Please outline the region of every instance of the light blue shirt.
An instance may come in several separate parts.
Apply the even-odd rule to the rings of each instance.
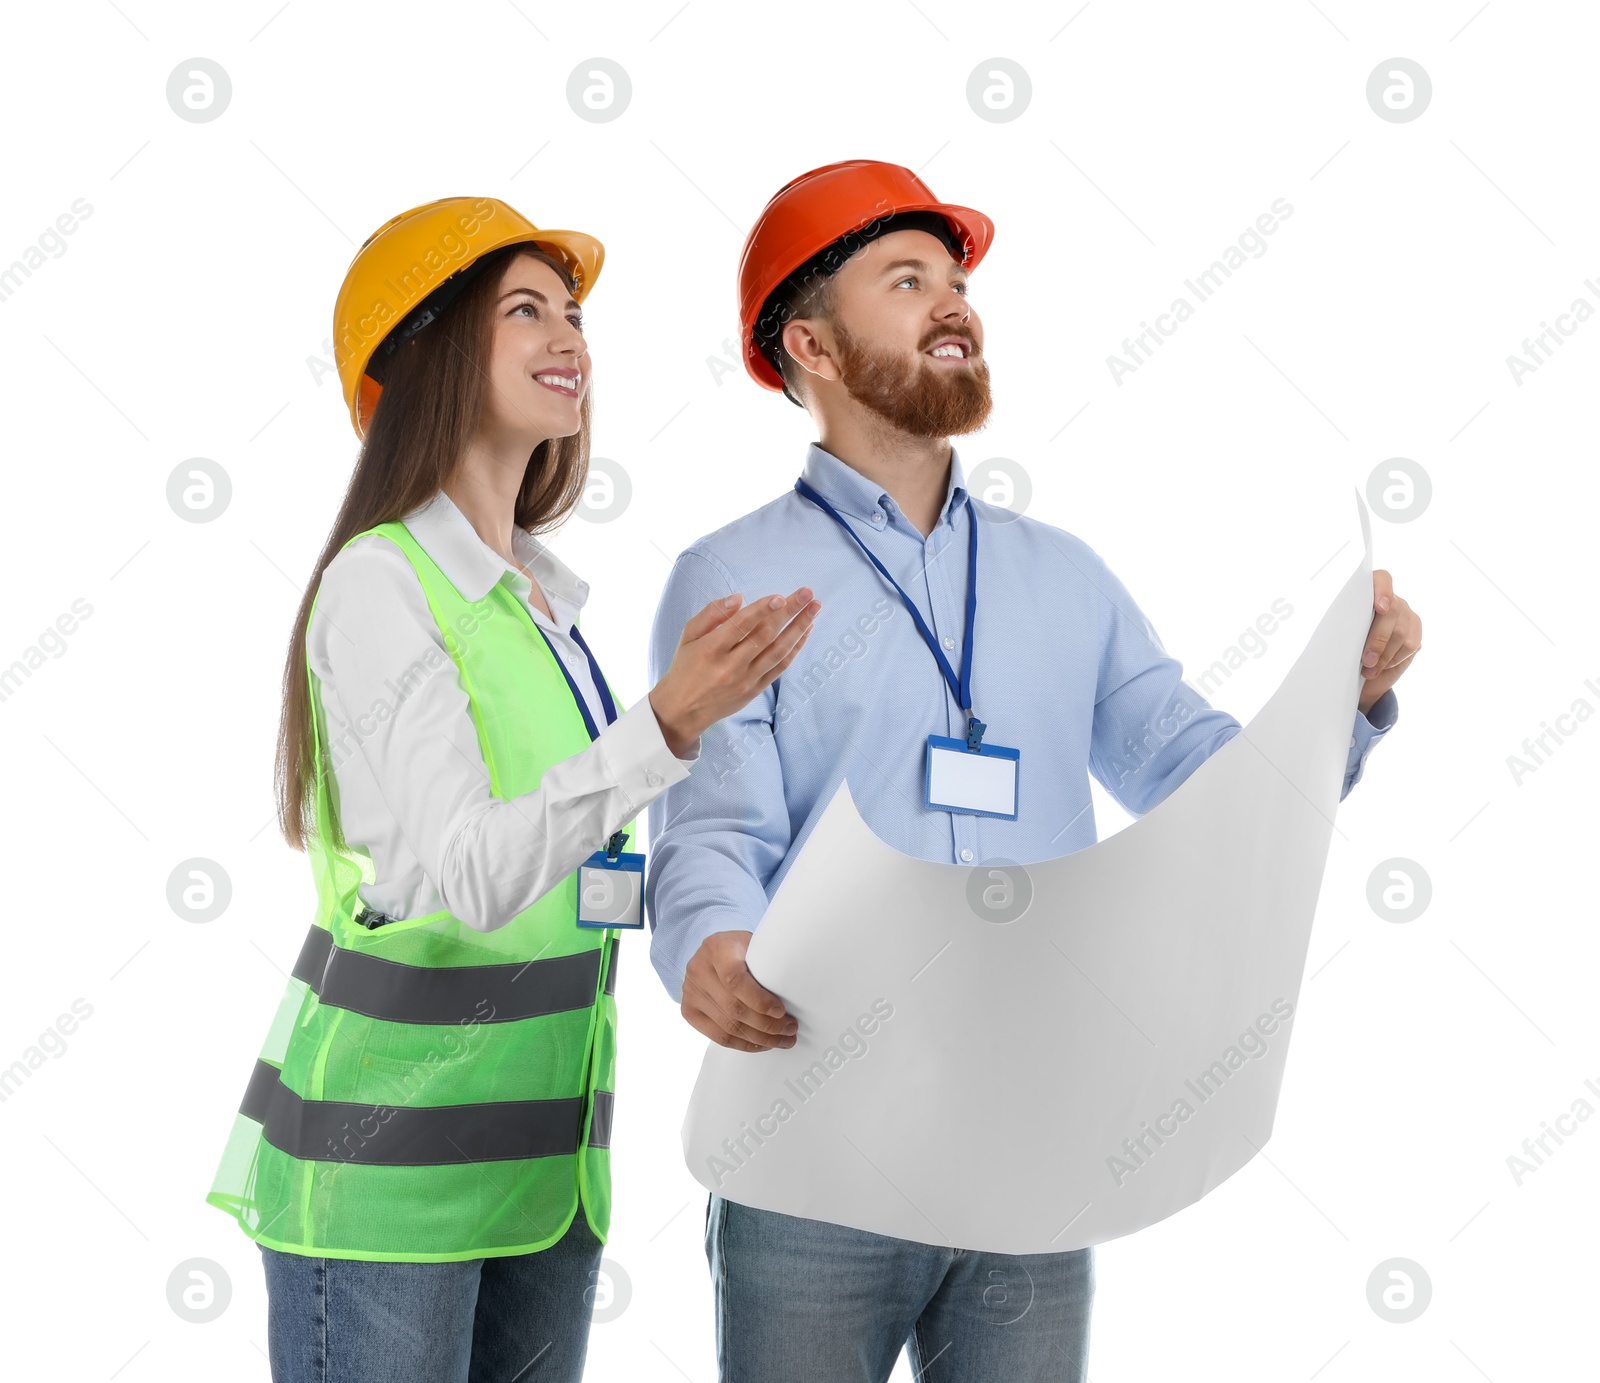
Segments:
[[[972,679],[973,713],[987,724],[985,742],[1021,750],[1016,821],[923,807],[927,735],[965,736],[965,717],[898,594],[826,512],[792,491],[694,542],[676,561],[658,606],[651,638],[651,683],[668,668],[686,621],[710,601],[741,591],[748,601],[810,585],[823,606],[800,656],[765,692],[703,734],[701,754],[688,778],[667,788],[648,808],[650,843],[646,899],[652,930],[651,959],[669,992],[680,1001],[683,970],[705,938],[718,930],[755,930],[790,857],[842,776],[874,834],[904,854],[947,863],[973,863],[998,857],[1024,864],[1071,853],[1097,841],[1088,775],[1135,817],[1149,811],[1242,728],[1191,688],[1122,583],[1086,543],[1064,530],[972,497],[979,524],[978,593]],[[925,538],[883,488],[813,443],[801,473],[840,513],[915,602],[954,669],[960,664],[968,567],[968,516],[963,467],[953,448],[947,496],[933,531]],[[1371,748],[1394,723],[1399,709],[1392,690],[1355,718],[1342,797],[1359,778]]]

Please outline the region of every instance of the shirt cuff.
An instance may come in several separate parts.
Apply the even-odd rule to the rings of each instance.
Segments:
[[[689,765],[696,761],[679,759],[668,748],[648,697],[644,697],[605,730],[597,742],[615,781],[630,805],[630,815],[635,815],[669,786],[689,777]]]
[[[1358,734],[1364,731],[1368,734],[1369,743],[1388,731],[1397,720],[1398,704],[1394,689],[1390,688],[1380,696],[1365,713],[1358,710],[1356,727]]]
[[[1367,712],[1356,711],[1350,747],[1346,792],[1360,780],[1370,751],[1396,723],[1398,715],[1398,704],[1394,689],[1390,688],[1378,698]]]

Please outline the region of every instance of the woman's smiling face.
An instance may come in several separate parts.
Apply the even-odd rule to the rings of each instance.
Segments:
[[[503,271],[494,309],[488,391],[485,396],[483,426],[491,432],[534,433],[533,445],[547,438],[569,436],[579,430],[581,402],[590,385],[591,363],[582,331],[582,310],[555,269],[542,261],[519,254]]]

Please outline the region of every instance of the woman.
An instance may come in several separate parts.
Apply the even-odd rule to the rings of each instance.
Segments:
[[[609,1228],[617,925],[641,923],[635,817],[649,800],[691,771],[702,730],[749,701],[791,664],[820,608],[807,588],[748,607],[708,605],[687,624],[670,669],[644,700],[622,713],[575,621],[589,588],[535,538],[569,515],[586,483],[592,370],[579,312],[604,259],[600,243],[576,232],[541,231],[503,202],[455,197],[416,208],[383,225],[355,255],[336,306],[335,333],[346,400],[363,449],[299,612],[287,661],[277,769],[280,827],[312,860],[319,909],[245,1096],[209,1201],[233,1214],[264,1255],[273,1379],[455,1383],[579,1379],[585,1355],[595,1269]]]

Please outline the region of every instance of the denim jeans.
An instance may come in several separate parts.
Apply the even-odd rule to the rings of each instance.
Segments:
[[[582,1376],[592,1312],[594,1282],[603,1249],[579,1207],[567,1234],[547,1249],[532,1253],[440,1263],[385,1262],[304,1256],[261,1247],[269,1301],[269,1357],[274,1383],[556,1383],[576,1383]]]
[[[710,1194],[704,1238],[715,1298],[720,1383],[885,1383],[906,1344],[917,1383],[1079,1383],[1085,1380],[1094,1278],[1092,1248],[1060,1253],[1012,1255],[944,1248],[744,1206]]]

